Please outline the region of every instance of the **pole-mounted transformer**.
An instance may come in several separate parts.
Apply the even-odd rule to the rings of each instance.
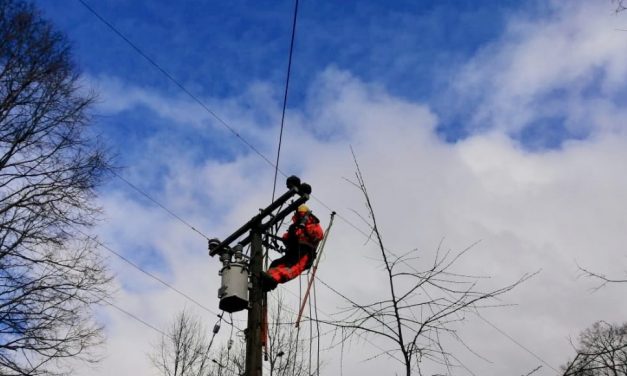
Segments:
[[[224,311],[231,313],[243,310],[248,307],[249,274],[248,261],[243,252],[243,247],[239,244],[232,248],[226,248],[220,255],[220,260],[223,266],[219,273],[221,277],[221,286],[218,291],[219,304],[219,308]],[[209,249],[218,245],[219,241],[216,239],[209,240]]]

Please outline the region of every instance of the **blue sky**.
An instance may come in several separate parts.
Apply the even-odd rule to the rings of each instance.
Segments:
[[[356,3],[331,1],[305,2],[300,6],[289,103],[291,107],[301,106],[308,89],[319,73],[330,66],[348,70],[358,78],[380,85],[394,95],[412,100],[430,100],[439,116],[444,120],[440,127],[441,135],[448,140],[457,140],[469,131],[460,122],[463,116],[450,107],[451,99],[444,94],[455,71],[483,46],[497,38],[505,29],[507,18],[517,13],[544,16],[535,1],[440,1],[422,2],[408,1],[388,2],[368,1]],[[265,82],[273,88],[274,101],[280,100],[285,78],[293,2],[279,1],[209,3],[200,1],[168,2],[107,1],[92,3],[92,7],[194,94],[199,96],[230,97],[239,95],[253,82]],[[94,76],[115,76],[142,87],[151,87],[172,95],[181,94],[180,90],[95,17],[79,1],[36,2],[53,21],[68,34],[74,45],[78,64],[87,73]]]
[[[532,3],[511,1],[441,1],[416,3],[411,1],[389,3],[372,1],[356,3],[323,2],[301,2],[298,24],[297,49],[294,59],[294,93],[302,92],[316,72],[331,64],[350,69],[354,74],[369,81],[381,82],[397,93],[413,98],[432,92],[430,77],[442,68],[442,60],[449,64],[462,61],[484,43],[498,36],[504,25],[504,19],[508,13],[521,7],[528,9]],[[293,2],[279,1],[212,3],[193,1],[177,3],[158,1],[148,3],[125,1],[110,1],[91,4],[94,9],[186,85],[200,82],[198,94],[231,95],[253,80],[264,80],[279,85],[284,81],[287,49],[289,42]],[[126,77],[134,77],[136,82],[143,85],[160,85],[163,81],[159,73],[147,71],[141,59],[122,41],[102,24],[93,22],[93,17],[78,1],[55,1],[38,4],[55,23],[68,32],[75,43],[77,56],[82,65],[92,74],[111,73]],[[423,85],[408,85],[407,78],[412,82],[424,81]]]
[[[479,282],[489,288],[499,287],[530,271],[544,271],[506,297],[504,309],[486,311],[486,318],[557,367],[573,354],[568,340],[596,320],[619,321],[625,317],[624,287],[610,287],[589,295],[590,282],[578,277],[577,264],[619,276],[625,271],[627,180],[623,171],[627,158],[627,112],[624,108],[627,78],[627,14],[615,14],[612,1],[328,1],[302,1],[300,8],[280,169],[312,183],[317,200],[310,205],[326,225],[329,206],[346,218],[336,223],[320,277],[360,302],[384,293],[376,251],[352,226],[365,228],[355,211],[364,215],[362,198],[344,178],[354,176],[351,147],[357,152],[388,248],[398,250],[420,249],[427,261],[443,238],[446,248],[461,249],[481,239],[473,256],[460,261],[461,274],[491,276]],[[110,146],[122,175],[209,236],[225,237],[267,203],[271,196],[273,169],[220,122],[164,76],[76,0],[36,1],[36,5],[69,38],[86,86],[100,93],[94,111],[94,129]],[[85,1],[267,158],[275,160],[293,9],[292,1]],[[206,240],[116,178],[99,190],[104,217],[96,230],[105,243],[209,307],[217,307],[218,265],[206,256]],[[467,352],[454,340],[446,341],[459,359],[477,375],[525,374],[539,365],[538,360],[484,323],[470,317],[456,329],[489,363]],[[100,314],[107,322],[108,347],[105,364],[84,374],[149,374],[153,371],[145,356],[156,333],[106,306]],[[110,264],[117,277],[117,303],[154,326],[165,327],[178,309],[191,304],[113,257]],[[390,359],[363,360],[379,350],[358,340],[345,360],[345,375],[390,373]],[[330,314],[346,304],[332,293],[322,290],[321,310]],[[282,285],[290,306],[298,306],[298,285]],[[339,370],[337,354],[326,352],[328,375]],[[545,363],[538,375],[555,375]],[[446,372],[431,363],[425,371]]]

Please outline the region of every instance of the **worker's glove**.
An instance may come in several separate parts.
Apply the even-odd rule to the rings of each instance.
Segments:
[[[303,216],[296,224],[298,228],[304,228],[308,218],[308,216]]]

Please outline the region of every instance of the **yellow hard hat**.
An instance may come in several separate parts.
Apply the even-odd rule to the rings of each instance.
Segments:
[[[309,211],[309,209],[307,205],[303,204],[297,208],[297,212],[302,213],[310,212]]]

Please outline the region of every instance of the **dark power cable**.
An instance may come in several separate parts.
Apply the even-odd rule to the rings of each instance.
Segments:
[[[161,334],[162,335],[167,337],[168,335],[164,332],[136,315],[120,307],[106,300],[103,300],[103,302],[121,312],[135,320],[139,322],[145,326]]]
[[[170,338],[171,340],[176,341],[176,338],[175,338],[149,323],[138,316],[134,314],[107,300],[103,300],[103,302],[142,324],[147,327],[155,331],[160,334],[164,337]],[[214,328],[212,336],[209,344],[205,352],[204,356],[208,358],[208,353],[213,345],[214,339],[216,335],[220,328],[220,323],[223,319],[223,311],[219,316],[218,314],[219,319]],[[200,352],[196,350],[195,353],[199,354]]]
[[[96,243],[101,247],[119,258],[136,269],[167,287],[185,298],[196,305],[200,308],[214,315],[219,315],[189,295],[183,292],[165,281],[157,276],[145,270],[118,252],[109,247],[92,236],[87,235],[79,229],[76,230]],[[241,331],[241,329],[232,324],[237,329]]]
[[[268,158],[242,136],[231,126],[208,107],[205,103],[192,93],[154,60],[145,53],[135,44],[114,26],[105,19],[83,0],[78,0],[81,4],[103,23],[111,30],[121,38],[141,56],[159,71],[167,78],[199,105],[242,142],[250,148],[270,165],[276,167]],[[279,170],[284,175],[286,174]]]
[[[144,191],[120,175],[112,169],[109,169],[115,176],[124,182],[136,191],[157,205],[179,221],[184,224],[192,230],[199,234],[206,239],[210,241],[210,238],[195,227],[183,219],[171,210],[159,202]]]
[[[292,59],[293,53],[296,29],[297,22],[298,6],[299,2],[300,1],[296,0],[294,10],[290,45],[285,87],[284,94],[282,113],[278,146],[277,153],[275,168],[273,190],[272,197],[272,201],[274,201],[276,190],[278,171],[283,133],[285,116],[288,96],[288,92],[291,72]]]

